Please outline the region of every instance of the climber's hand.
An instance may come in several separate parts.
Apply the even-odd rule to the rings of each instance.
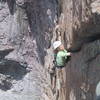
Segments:
[[[71,54],[73,53],[69,52],[68,51],[67,56],[71,56]]]

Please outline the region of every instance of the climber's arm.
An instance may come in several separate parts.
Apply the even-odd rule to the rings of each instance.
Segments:
[[[65,49],[63,53],[62,51],[60,54],[60,56],[64,57],[71,56],[71,53],[66,51]]]
[[[71,56],[71,53],[69,52],[68,51],[67,56]]]

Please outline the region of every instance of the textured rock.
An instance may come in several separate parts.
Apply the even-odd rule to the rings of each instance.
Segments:
[[[42,1],[36,0],[0,0],[0,49],[1,47],[0,55],[1,59],[0,60],[0,77],[1,75],[0,82],[0,100],[38,100],[42,99],[43,89],[45,86],[43,85],[47,83],[44,67],[46,53],[46,49],[50,46],[50,42],[52,35],[51,31],[52,32],[54,24],[54,20],[56,16],[57,11],[56,10],[56,1],[46,0],[40,0]],[[10,47],[14,48],[14,50],[7,48]]]
[[[66,74],[67,78],[67,83],[66,81],[67,86],[65,86],[70,88],[67,88],[67,94],[68,92],[67,96],[69,99],[69,96],[71,93],[72,90],[73,92],[74,97],[75,95],[76,100],[83,100],[85,97],[85,100],[95,100],[95,94],[96,86],[98,83],[100,79],[99,76],[100,75],[99,70],[100,72],[99,63],[100,65],[99,60],[100,59],[99,52],[99,45],[100,41],[99,40],[92,43],[85,45],[79,53],[73,54],[72,59],[68,65],[67,66],[67,76]],[[72,99],[74,98],[73,96]]]
[[[95,100],[96,96],[95,92],[96,86],[100,80],[99,76],[100,72],[100,68],[99,67],[100,63],[99,58],[100,60],[99,50],[100,52],[100,45],[99,47],[100,42],[99,37],[100,39],[100,9],[99,5],[100,5],[99,0],[41,0],[0,0],[0,100],[43,100]],[[61,70],[56,70],[55,74],[52,74],[53,60],[53,51],[51,45],[53,41],[58,40],[62,40],[66,48],[70,51],[75,51],[72,55],[71,61],[66,64],[66,67]]]
[[[99,5],[99,0],[94,2],[95,1],[89,0],[65,0],[63,4],[63,8],[62,10],[64,14],[66,24],[65,22],[64,24],[65,28],[65,32],[63,40],[64,40],[65,45],[70,51],[74,51],[74,53],[73,52],[71,60],[66,66],[66,99],[64,100],[96,100],[95,95],[96,86],[98,83],[100,79],[99,77],[100,73],[100,67],[99,69],[100,61],[99,62],[100,57],[99,55],[100,55],[99,51],[100,48],[99,43],[100,45],[99,37],[100,32],[99,28],[100,24]],[[81,50],[77,52],[75,52],[77,50]]]
[[[74,51],[80,49],[82,44],[86,42],[92,41],[98,39],[100,35],[99,34],[100,30],[99,29],[100,21],[98,10],[95,6],[97,5],[98,7],[99,3],[93,2],[90,0],[79,0],[73,1],[75,0],[68,1],[70,0],[65,0],[62,2],[64,2],[62,6],[63,6],[62,11],[64,14],[64,22],[65,22],[63,26],[65,27],[65,42],[68,44],[67,47],[68,48]],[[94,9],[98,11],[97,12],[95,11],[96,12],[93,11]]]
[[[98,0],[95,1],[91,0],[63,0],[60,6],[61,6],[61,9],[59,21],[60,33],[57,34],[58,38],[56,39],[59,39],[59,35],[65,45],[65,46],[69,51],[73,51],[71,61],[66,64],[66,68],[62,73],[60,76],[60,80],[61,82],[63,78],[63,83],[61,86],[59,92],[60,93],[58,98],[56,99],[59,100],[96,100],[96,96],[95,92],[96,90],[96,86],[100,80],[99,76],[100,74],[100,69],[99,67],[100,63],[99,59],[100,59],[99,53],[100,45],[99,47],[100,41],[99,42],[100,36],[100,19],[99,8],[100,4],[99,3],[100,1]],[[65,87],[63,91],[63,84]],[[65,77],[67,78],[64,79],[64,76]],[[64,94],[64,99],[63,97]],[[64,82],[65,80],[65,84]]]

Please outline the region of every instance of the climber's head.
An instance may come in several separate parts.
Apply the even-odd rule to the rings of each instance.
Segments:
[[[55,41],[53,44],[54,51],[59,51],[64,50],[64,47],[62,43],[60,42],[62,41]]]
[[[60,51],[64,50],[64,45],[62,44],[58,47],[58,51]]]

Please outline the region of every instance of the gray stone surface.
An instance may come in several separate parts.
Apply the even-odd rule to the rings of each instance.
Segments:
[[[100,59],[100,30],[100,14],[99,0],[58,0],[4,0],[0,0],[0,100],[58,100],[91,100],[95,99],[95,92],[96,86],[100,80],[99,75],[100,77],[100,69],[99,67],[100,63],[99,59]],[[48,73],[49,69],[53,67],[53,53],[51,46],[52,42],[57,39],[62,39],[66,49],[70,51],[75,51],[72,55],[71,61],[68,62],[65,69],[61,70],[60,77],[57,76],[57,80],[53,83],[56,84],[58,81],[59,77],[61,82],[62,80],[62,88],[58,91],[56,86],[54,87],[54,91],[52,91],[51,81]],[[57,27],[59,32],[57,34]]]
[[[43,90],[45,82],[47,82],[44,66],[46,53],[46,49],[50,46],[50,40],[52,36],[52,32],[54,24],[54,19],[56,15],[56,3],[55,1],[45,0],[46,1],[42,0],[41,1],[37,0],[0,0],[0,59],[0,100],[42,100]],[[51,13],[47,13],[48,9]],[[12,48],[15,50],[10,50]]]

